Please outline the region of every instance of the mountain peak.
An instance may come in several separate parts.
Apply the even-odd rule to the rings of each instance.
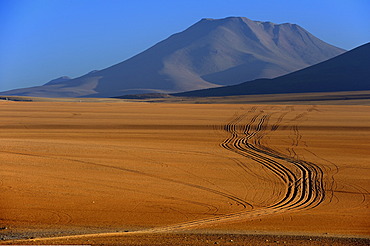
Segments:
[[[258,21],[252,20],[246,17],[234,16],[228,16],[230,17],[220,18],[219,19],[213,18],[204,18],[199,22],[218,22],[222,23],[223,22],[232,21],[236,22],[238,21],[242,21],[246,23],[262,24],[267,25],[297,25],[295,24],[287,23],[277,24],[273,22],[269,21]]]
[[[78,78],[66,80],[61,78],[51,81],[43,86],[10,91],[2,94],[50,96],[50,90],[53,96],[57,95],[62,96],[109,97],[119,96],[136,93],[170,93],[238,84],[242,82],[259,78],[272,78],[295,71],[331,58],[344,52],[344,50],[325,43],[297,25],[287,23],[283,24],[275,24],[271,22],[254,21],[244,17],[228,17],[221,19],[205,18],[181,32],[175,34],[137,55],[127,60],[97,72],[86,74]]]

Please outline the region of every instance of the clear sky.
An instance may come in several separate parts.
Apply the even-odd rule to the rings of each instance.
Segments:
[[[301,26],[319,38],[333,45],[346,49],[351,49],[370,41],[370,0],[364,0],[211,0],[52,0],[0,0],[0,91],[24,87],[36,86],[62,76],[78,77],[93,70],[106,68],[143,51],[158,42],[177,32],[181,31],[203,18],[222,18],[232,16],[241,16],[260,21],[270,21],[276,23],[294,23]]]

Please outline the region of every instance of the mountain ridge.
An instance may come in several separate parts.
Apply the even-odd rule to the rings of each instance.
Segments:
[[[89,73],[77,78],[30,88],[19,89],[5,92],[4,95],[41,96],[50,97],[109,97],[138,93],[171,93],[231,85],[258,78],[271,78],[297,70],[333,57],[345,51],[326,43],[317,38],[298,25],[286,23],[282,24],[276,24],[269,22],[253,21],[244,17],[229,17],[222,19],[203,19],[181,32],[174,34],[142,52],[124,61],[93,73]]]
[[[370,90],[370,42],[369,42],[331,59],[291,73],[272,79],[259,79],[245,82],[237,85],[193,91],[172,94],[173,96],[196,97],[209,97],[226,96],[245,95],[268,94],[297,93],[324,92],[355,91],[361,91]]]

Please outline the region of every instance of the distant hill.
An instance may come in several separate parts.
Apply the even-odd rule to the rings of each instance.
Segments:
[[[370,90],[370,42],[343,54],[323,62],[295,72],[272,79],[259,79],[231,86],[173,94],[174,96],[197,97],[209,97],[220,96],[243,95],[264,94],[297,93],[320,92],[356,91]]]
[[[46,85],[52,85],[57,84],[71,80],[71,78],[67,76],[63,76],[61,77],[60,77],[56,79],[50,81],[45,84]]]
[[[120,63],[105,69],[84,75],[79,78],[53,81],[41,86],[14,90],[0,93],[4,95],[36,96],[43,97],[111,97],[131,94],[148,93],[170,93],[231,85],[258,78],[273,78],[317,63],[331,58],[344,52],[344,50],[325,43],[297,25],[288,23],[282,24],[276,24],[268,22],[253,21],[243,17],[230,17],[223,19],[203,19],[182,32],[173,35],[141,53]]]

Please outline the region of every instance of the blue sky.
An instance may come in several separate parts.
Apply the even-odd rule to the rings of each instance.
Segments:
[[[181,31],[203,18],[222,18],[230,16],[243,16],[253,20],[266,21],[277,23],[294,23],[301,26],[319,38],[333,45],[346,49],[351,49],[370,41],[370,0],[266,0],[261,1],[237,0],[72,0],[0,0],[0,91],[24,87],[36,86],[62,76],[77,77],[96,69],[102,69],[122,61],[146,49],[173,34]]]

